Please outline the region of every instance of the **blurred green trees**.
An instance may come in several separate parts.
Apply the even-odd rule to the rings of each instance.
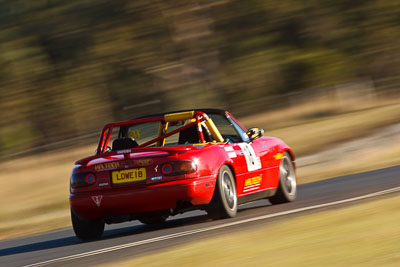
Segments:
[[[106,122],[131,118],[154,112],[193,107],[227,107],[269,95],[274,95],[352,81],[365,77],[375,82],[378,90],[380,81],[385,81],[385,86],[398,86],[400,69],[400,4],[394,0],[327,1],[269,0],[177,0],[173,1],[149,0],[130,1],[126,0],[83,0],[77,1],[55,0],[0,0],[0,155],[5,155],[34,148],[51,149],[48,144],[66,145],[66,140],[98,131]]]

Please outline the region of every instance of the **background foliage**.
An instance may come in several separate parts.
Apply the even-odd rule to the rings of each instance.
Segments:
[[[270,96],[286,95],[298,92],[311,92],[316,88],[365,81],[373,84],[374,90],[381,92],[398,86],[400,67],[400,4],[393,0],[337,0],[333,1],[265,0],[177,0],[173,1],[149,0],[130,1],[126,0],[83,0],[77,1],[55,0],[0,0],[0,155],[7,155],[22,151],[42,151],[72,145],[66,141],[77,137],[96,140],[99,129],[107,122],[137,117],[152,112],[195,107],[223,107],[240,113],[275,107],[276,103],[265,101],[256,105],[254,101]],[[278,104],[285,105],[286,97],[281,97]],[[248,109],[240,108],[242,103],[250,103]]]

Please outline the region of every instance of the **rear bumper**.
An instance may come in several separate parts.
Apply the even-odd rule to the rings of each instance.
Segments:
[[[181,180],[159,184],[140,187],[126,187],[114,188],[90,192],[75,193],[71,193],[69,198],[71,207],[78,216],[88,219],[101,218],[108,216],[130,215],[158,211],[173,209],[177,208],[177,203],[182,202],[186,202],[195,205],[202,205],[207,204],[211,201],[214,191],[216,178],[211,176],[193,179]]]

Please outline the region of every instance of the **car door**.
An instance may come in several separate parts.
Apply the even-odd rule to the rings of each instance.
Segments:
[[[237,184],[238,195],[244,195],[249,194],[260,191],[265,189],[267,176],[263,163],[265,156],[269,152],[267,148],[258,139],[251,140],[247,134],[247,133],[233,118],[229,117],[232,125],[238,133],[242,140],[238,145],[241,150],[241,154],[243,154],[244,161],[243,162],[246,168],[246,172],[241,179],[237,179],[238,186]]]
[[[216,125],[224,139],[229,142],[225,145],[225,150],[233,162],[235,171],[237,193],[239,197],[245,195],[260,191],[264,189],[265,182],[263,181],[265,176],[262,162],[262,158],[265,153],[262,144],[256,140],[252,141],[248,136],[245,130],[230,115],[223,116],[220,114],[213,114],[210,116]]]
[[[262,179],[261,186],[264,189],[269,189],[275,186],[273,177],[276,177],[277,173],[277,167],[278,167],[277,163],[278,161],[274,158],[276,147],[275,143],[273,139],[269,137],[262,137],[252,140],[251,145],[255,152],[255,153],[261,162],[261,175]]]

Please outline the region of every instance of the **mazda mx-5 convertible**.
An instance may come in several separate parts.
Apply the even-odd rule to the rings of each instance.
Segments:
[[[72,224],[77,237],[84,240],[95,239],[102,237],[105,224],[119,223],[136,219],[145,224],[161,224],[170,216],[196,209],[205,210],[212,219],[236,216],[238,205],[266,197],[273,204],[293,201],[296,197],[297,189],[295,166],[295,157],[290,147],[278,138],[262,136],[264,130],[256,128],[246,129],[228,111],[212,109],[173,112],[153,115],[131,120],[107,124],[102,130],[95,155],[77,161],[70,177],[70,200]]]

